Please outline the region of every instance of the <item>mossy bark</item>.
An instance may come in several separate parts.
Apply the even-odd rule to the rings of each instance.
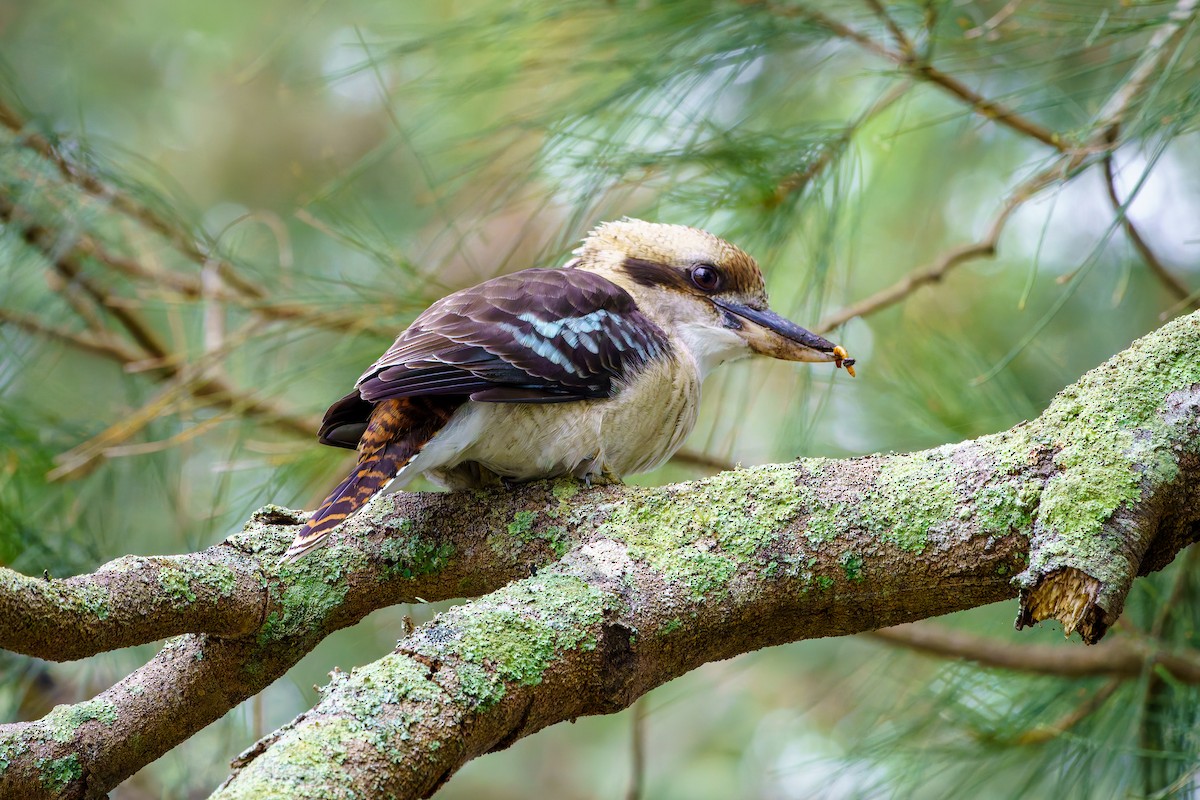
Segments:
[[[809,461],[730,472],[703,481],[658,489],[612,489],[571,508],[568,528],[589,533],[553,568],[435,619],[399,644],[394,654],[330,683],[321,702],[270,744],[243,761],[216,797],[426,797],[470,757],[497,749],[557,721],[624,708],[648,690],[703,663],[777,643],[879,628],[1021,594],[1019,625],[1054,617],[1089,643],[1098,641],[1118,614],[1134,577],[1160,566],[1197,537],[1200,508],[1195,495],[1200,424],[1200,316],[1172,322],[1064,390],[1040,419],[999,435],[921,453],[837,461]],[[525,515],[518,526],[528,535],[537,517]]]
[[[658,488],[611,486],[585,490],[564,481],[490,493],[393,496],[379,500],[331,540],[331,546],[294,566],[277,563],[299,520],[293,512],[268,508],[222,546],[175,560],[128,560],[71,581],[71,592],[56,594],[20,578],[0,583],[10,603],[36,591],[45,613],[28,623],[42,633],[0,631],[8,648],[43,647],[56,620],[86,617],[101,651],[122,638],[105,630],[136,597],[146,600],[163,628],[179,623],[194,632],[174,640],[149,664],[86,705],[59,709],[42,721],[0,727],[0,795],[34,797],[99,795],[276,678],[329,633],[390,602],[488,594],[419,628],[385,658],[334,679],[317,706],[243,755],[219,797],[412,797],[430,793],[465,761],[561,720],[622,709],[646,691],[705,662],[779,643],[884,627],[1021,595],[1020,624],[1053,617],[1095,642],[1115,618],[1136,575],[1161,567],[1197,537],[1200,433],[1200,315],[1167,324],[1062,392],[1043,416],[1008,432],[915,454],[807,461],[727,472],[705,480]],[[245,616],[238,625],[202,609],[226,602]],[[103,615],[86,599],[104,589]]]

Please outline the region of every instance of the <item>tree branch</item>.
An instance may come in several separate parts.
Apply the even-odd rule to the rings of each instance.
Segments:
[[[1196,298],[1192,298],[1192,293],[1180,279],[1164,266],[1127,213],[1126,203],[1122,201],[1117,193],[1114,168],[1114,153],[1110,150],[1103,160],[1104,176],[1108,198],[1128,238],[1154,276],[1186,308],[1194,309],[1198,307]]]
[[[256,630],[266,605],[258,563],[242,558],[225,557],[233,552],[224,543],[201,553],[169,557],[123,557],[92,574],[61,580],[25,576],[0,566],[0,641],[5,649],[53,661],[73,660],[127,646],[150,642],[188,631],[204,631],[231,638]]]
[[[1084,144],[1070,148],[1060,136],[979,95],[954,78],[939,71],[932,64],[893,52],[869,37],[821,13],[800,6],[772,7],[778,11],[789,8],[793,14],[805,16],[835,34],[907,68],[910,72],[939,86],[968,104],[972,110],[1052,147],[1060,153],[1050,165],[1016,188],[994,218],[986,235],[978,242],[948,250],[930,265],[913,271],[894,284],[830,316],[815,329],[819,333],[826,332],[856,317],[865,316],[900,302],[922,286],[939,281],[951,270],[973,259],[994,256],[1007,220],[1017,208],[1055,182],[1069,180],[1099,158],[1105,166],[1111,199],[1116,200],[1111,175],[1111,152],[1117,145],[1117,133],[1134,102],[1163,61],[1172,52],[1169,45],[1195,16],[1200,0],[1178,0],[1165,22],[1156,29],[1128,77],[1112,92],[1091,128],[1092,132]],[[1189,302],[1181,307],[1193,307],[1195,299],[1163,269],[1121,210],[1122,222],[1153,272]]]
[[[727,473],[703,481],[660,489],[611,488],[602,507],[585,500],[587,534],[558,564],[468,605],[456,607],[418,629],[389,656],[333,680],[320,703],[244,757],[218,797],[311,796],[320,791],[415,797],[429,795],[465,761],[561,720],[625,708],[644,692],[707,661],[797,639],[847,634],[1022,594],[1021,624],[1053,616],[1095,642],[1115,617],[1135,575],[1159,567],[1198,536],[1200,512],[1195,480],[1200,471],[1200,316],[1192,315],[1145,338],[1062,393],[1040,419],[999,435],[916,454],[835,461],[814,460]]]
[[[744,0],[749,4],[765,6],[778,16],[802,17],[823,28],[836,37],[852,42],[863,49],[889,61],[917,77],[939,88],[963,102],[975,113],[1049,146],[1060,152],[1067,152],[1070,148],[1057,133],[1038,124],[998,102],[985,97],[956,78],[943,72],[927,61],[920,58],[910,49],[902,53],[891,49],[865,34],[820,11],[800,5],[782,5],[762,0]],[[893,23],[889,27],[895,35],[905,36]]]
[[[537,507],[547,516],[559,511],[579,488],[572,484],[539,484],[511,492],[477,493],[471,503],[461,494],[388,495],[380,498],[333,537],[330,547],[298,564],[279,563],[304,515],[277,507],[266,507],[252,518],[244,531],[198,554],[166,558],[121,558],[88,576],[48,582],[7,573],[0,577],[0,609],[13,610],[31,593],[39,612],[0,625],[0,647],[61,660],[153,640],[180,631],[194,632],[169,641],[154,659],[96,698],[71,706],[61,706],[39,721],[0,725],[0,796],[30,798],[101,796],[141,768],[274,682],[332,632],[356,623],[372,611],[389,605],[482,594],[528,574],[533,566],[551,562],[573,541],[565,530],[535,531],[522,527],[526,506]],[[93,641],[53,643],[65,632],[88,637]],[[139,608],[151,619],[144,624],[135,620]]]
[[[818,459],[723,473],[701,481],[659,488],[615,486],[583,491],[572,481],[495,492],[385,496],[333,536],[330,547],[295,566],[277,563],[301,516],[268,508],[228,542],[191,557],[122,560],[89,576],[35,589],[26,578],[0,583],[8,605],[32,592],[41,612],[0,630],[6,646],[43,653],[57,622],[108,647],[146,639],[152,628],[122,632],[137,607],[173,630],[210,631],[174,639],[152,662],[90,702],[58,709],[44,720],[0,727],[0,794],[27,797],[103,792],[280,676],[326,635],[389,603],[494,592],[420,627],[389,657],[335,680],[319,705],[248,753],[222,797],[259,797],[329,789],[414,796],[429,792],[465,761],[562,719],[623,708],[649,689],[705,662],[788,641],[885,627],[1022,594],[1020,625],[1054,616],[1089,642],[1098,640],[1118,613],[1134,576],[1162,566],[1200,533],[1200,313],[1167,324],[1064,391],[1039,419],[1001,434],[920,453],[832,461]],[[181,605],[148,602],[156,584]],[[214,596],[241,612],[212,611]],[[105,612],[93,600],[107,590]]]
[[[1019,645],[934,624],[915,623],[875,631],[869,636],[894,645],[936,656],[964,659],[988,667],[1073,678],[1096,676],[1108,676],[1123,679],[1137,678],[1149,667],[1159,665],[1178,681],[1192,685],[1200,684],[1200,654],[1166,651],[1147,642],[1124,637],[1084,649],[1041,644]]]
[[[15,136],[17,142],[35,152],[55,166],[63,179],[92,196],[109,204],[112,208],[166,239],[176,249],[200,267],[208,263],[216,264],[223,280],[247,297],[260,299],[266,296],[265,291],[240,277],[231,264],[200,246],[196,238],[180,227],[133,198],[104,183],[101,179],[64,157],[50,140],[38,132],[31,130],[26,120],[11,106],[0,102],[0,124]]]

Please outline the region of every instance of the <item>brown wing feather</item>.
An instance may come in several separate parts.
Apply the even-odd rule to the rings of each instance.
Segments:
[[[393,479],[448,421],[465,398],[438,396],[434,397],[404,397],[384,400],[373,407],[358,446],[359,460],[355,469],[326,499],[297,536],[284,557],[284,561],[293,561],[322,545],[331,531],[362,506]]]
[[[365,428],[372,404],[397,397],[452,396],[484,402],[556,403],[611,396],[646,364],[666,351],[666,334],[642,314],[627,291],[594,273],[565,269],[533,269],[502,276],[442,298],[421,314],[382,357],[358,380],[356,390],[329,408],[318,435],[321,443],[353,448]]]

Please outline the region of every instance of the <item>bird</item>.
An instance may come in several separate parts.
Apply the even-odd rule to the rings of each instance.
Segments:
[[[358,380],[353,390],[328,408],[317,435],[321,444],[358,450],[358,464],[311,515],[283,558],[292,562],[322,545],[333,530],[380,491],[403,488],[420,474],[450,490],[514,484],[531,480],[569,476],[586,481],[611,482],[661,465],[678,450],[695,424],[704,378],[722,363],[757,354],[790,361],[831,362],[855,375],[847,351],[770,310],[759,264],[743,250],[707,231],[683,225],[649,222],[628,217],[596,226],[561,268],[534,268],[503,275],[446,296],[429,306]]]

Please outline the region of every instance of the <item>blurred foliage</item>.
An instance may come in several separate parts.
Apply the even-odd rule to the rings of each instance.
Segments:
[[[696,461],[747,462],[921,448],[1001,430],[1037,414],[1058,389],[1185,306],[1130,243],[1121,215],[1135,223],[1163,268],[1185,286],[1200,287],[1200,67],[1194,9],[1170,41],[1152,45],[1180,2],[940,2],[888,4],[886,21],[870,1],[817,3],[641,0],[284,3],[10,2],[0,3],[0,100],[21,119],[17,131],[0,128],[0,311],[0,560],[27,573],[75,574],[126,553],[175,553],[219,542],[264,502],[313,506],[347,466],[346,457],[301,435],[421,308],[442,294],[506,270],[559,263],[592,223],[624,214],[706,227],[743,245],[764,263],[775,308],[808,325],[983,237],[1010,192],[1078,146],[1091,148],[1007,219],[994,257],[965,261],[932,285],[844,325],[835,335],[860,361],[857,381],[827,369],[768,363],[734,364],[713,377],[687,459],[637,479],[658,483],[703,473]],[[646,797],[1166,797],[1196,793],[1198,691],[1154,672],[1121,684],[1006,673],[912,655],[861,638],[796,644],[705,667],[645,697]],[[204,796],[225,774],[228,758],[310,705],[324,673],[385,654],[410,613],[419,624],[436,608],[390,608],[327,640],[284,680],[128,781],[116,798]],[[618,797],[629,783],[630,715],[563,725],[468,765],[440,797]],[[4,719],[31,718],[99,691],[147,659],[149,648],[58,666],[5,655],[0,701]],[[1196,635],[1197,581],[1180,565],[1138,583],[1117,636],[1145,637],[1186,648]],[[1024,643],[1055,638],[1047,631],[1013,635],[1009,604],[956,615],[944,623]],[[1055,136],[1045,142],[933,79],[926,65]],[[1108,198],[1097,143],[1113,132],[1118,213]],[[1102,111],[1124,90],[1133,90],[1112,132]],[[1073,722],[1055,735],[1021,738],[1066,718]]]

